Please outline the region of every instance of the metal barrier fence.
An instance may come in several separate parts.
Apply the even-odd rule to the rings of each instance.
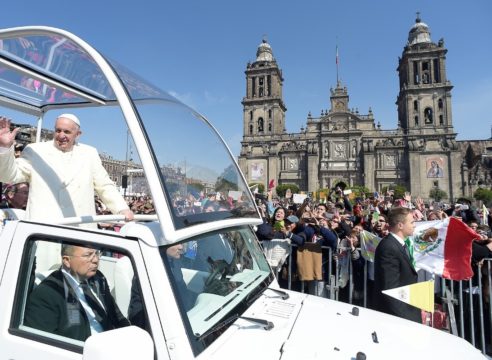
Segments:
[[[492,353],[492,307],[490,303],[492,296],[492,258],[483,260],[482,265],[475,268],[475,275],[473,279],[461,281],[454,281],[436,277],[436,295],[443,305],[448,319],[449,332],[455,335],[465,339],[481,350],[483,354]],[[339,270],[337,258],[333,256],[332,248],[322,246],[322,249],[329,254],[323,258],[323,266],[325,270],[322,281],[315,284],[313,295],[321,296],[340,301],[339,296],[341,290],[339,278]],[[368,307],[369,294],[368,285],[368,266],[369,262],[365,261],[362,280],[363,296],[360,306]],[[293,275],[292,252],[296,245],[292,244],[289,249],[287,272],[287,288],[292,290],[292,285],[297,282]],[[353,268],[351,258],[348,267],[348,303],[352,304],[354,299],[355,280],[353,274]],[[300,292],[305,292],[305,283],[300,280]]]

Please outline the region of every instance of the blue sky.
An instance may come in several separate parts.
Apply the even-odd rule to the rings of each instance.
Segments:
[[[447,48],[447,75],[453,85],[453,124],[459,140],[490,138],[492,121],[487,106],[492,98],[491,42],[492,28],[492,4],[491,0],[461,1],[430,0],[402,1],[387,0],[305,1],[252,1],[242,2],[221,0],[168,2],[164,0],[127,2],[113,0],[95,1],[19,1],[2,2],[2,27],[30,25],[45,25],[63,28],[83,38],[104,54],[130,68],[159,87],[170,92],[205,115],[221,132],[234,154],[238,155],[242,133],[242,98],[245,94],[245,70],[247,62],[255,59],[256,49],[265,34],[284,75],[284,100],[288,110],[286,114],[287,131],[296,132],[304,125],[309,111],[316,115],[329,107],[329,89],[336,83],[335,48],[338,42],[340,61],[340,75],[350,94],[350,107],[357,107],[363,115],[371,108],[384,129],[394,129],[397,123],[396,98],[398,91],[397,64],[418,10],[423,21],[430,26],[432,40],[436,42],[443,37]]]

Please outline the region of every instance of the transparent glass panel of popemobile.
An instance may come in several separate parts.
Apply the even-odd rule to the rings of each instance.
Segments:
[[[15,110],[0,107],[0,115],[9,117],[14,124],[20,128],[16,141],[25,144],[35,141],[38,123],[36,115],[43,115],[41,141],[52,141],[55,118],[62,113],[73,113],[80,119],[82,134],[79,139],[80,143],[94,146],[99,152],[102,162],[110,177],[116,184],[121,193],[126,196],[130,205],[135,205],[135,212],[149,214],[154,213],[149,189],[136,148],[121,111],[115,100],[114,94],[98,66],[86,52],[72,41],[45,31],[42,35],[29,32],[16,37],[0,34],[0,102],[8,107],[12,105]],[[147,89],[148,85],[138,85],[141,80],[132,77],[133,73],[127,72],[125,76],[126,81],[137,89]],[[96,202],[98,215],[108,214],[109,210],[102,204]],[[43,107],[53,110],[42,114]],[[110,106],[98,106],[103,102]]]
[[[4,61],[0,62],[0,87],[3,95],[16,99],[21,99],[27,103],[40,107],[53,104],[76,104],[88,102],[86,98],[68,90],[67,87],[73,86],[87,95],[103,100],[114,100],[114,94],[102,72],[99,67],[85,51],[72,41],[62,36],[45,31],[34,31],[24,32],[20,31],[11,35],[0,35],[0,59]],[[48,76],[49,80],[27,72],[13,71],[17,69],[31,69],[39,74]]]
[[[171,96],[114,61],[110,61],[134,102],[149,141],[148,145],[153,154],[163,180],[164,188],[176,230],[197,224],[226,219],[243,218],[259,219],[251,194],[235,162],[227,148],[212,126],[200,115]],[[114,105],[115,96],[99,67],[85,51],[73,41],[47,30],[18,31],[16,35],[0,34],[0,92],[8,99],[14,99],[18,104],[28,104],[34,107],[33,115],[40,114],[43,107],[58,108],[67,105],[71,107],[70,112],[84,116],[81,120],[84,134],[81,141],[94,146],[114,159],[126,161],[129,179],[134,179],[140,170],[138,162],[134,169],[128,164],[130,160],[128,135],[123,117],[118,107],[98,106],[103,104]],[[28,106],[21,110],[30,113]],[[79,108],[92,107],[91,111]],[[50,111],[46,117],[52,116]]]
[[[175,228],[179,229],[205,222],[237,218],[252,218],[259,219],[251,194],[238,168],[229,151],[211,125],[200,115],[176,100],[170,98],[157,100],[134,100],[159,166]]]
[[[251,228],[243,227],[214,232],[198,236],[181,243],[161,247],[161,256],[172,281],[176,297],[189,323],[191,330],[190,339],[194,339],[198,343],[207,343],[216,338],[218,333],[222,333],[228,326],[214,331],[217,324],[230,318],[230,323],[243,313],[250,304],[268,285],[272,280],[272,274]]]

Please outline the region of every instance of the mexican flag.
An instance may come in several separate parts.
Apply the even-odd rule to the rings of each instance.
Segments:
[[[473,274],[471,267],[472,241],[478,238],[478,234],[461,221],[451,217],[443,220],[422,222],[417,222],[414,234],[409,239],[413,245],[413,254],[416,270],[422,269],[439,276],[453,280],[463,280],[471,278]]]

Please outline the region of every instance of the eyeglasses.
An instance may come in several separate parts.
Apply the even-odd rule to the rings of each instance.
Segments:
[[[96,251],[89,253],[88,253],[81,255],[71,255],[69,256],[75,257],[79,257],[88,262],[92,261],[95,257],[100,258],[102,254],[102,251],[100,250],[96,250]]]

